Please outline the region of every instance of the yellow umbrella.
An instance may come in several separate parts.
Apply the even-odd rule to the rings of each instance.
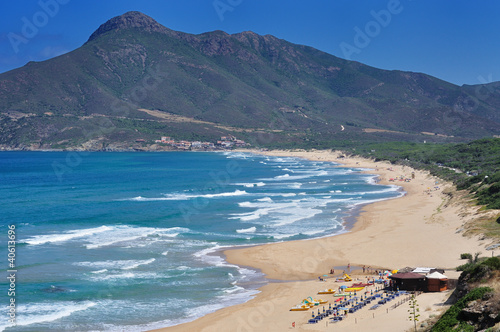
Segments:
[[[392,270],[392,274],[396,274],[398,271],[399,270]]]

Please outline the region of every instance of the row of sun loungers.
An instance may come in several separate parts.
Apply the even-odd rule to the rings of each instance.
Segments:
[[[327,310],[322,313],[318,313],[318,315],[313,318],[309,319],[308,323],[312,324],[317,323],[327,317],[333,315],[335,316],[331,317],[331,322],[337,322],[343,319],[346,316],[339,314],[335,315],[337,313],[344,311],[351,313],[353,313],[373,302],[377,302],[368,309],[373,310],[390,301],[398,297],[407,293],[406,291],[397,291],[399,292],[389,293],[385,298],[380,294],[376,294],[372,296],[368,297],[362,301],[357,302],[357,304],[347,309],[347,307],[358,301],[358,297],[354,297],[345,302],[341,305],[337,305],[331,309]]]
[[[328,317],[333,315],[333,317],[331,317],[331,321],[335,322],[339,321],[343,319],[344,315],[335,314],[336,310],[334,309],[330,309],[332,310],[327,310],[323,313],[319,313],[318,315],[313,318],[309,319],[308,323],[313,324],[317,323],[322,320]]]

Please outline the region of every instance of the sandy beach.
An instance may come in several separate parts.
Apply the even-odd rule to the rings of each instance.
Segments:
[[[316,295],[319,290],[331,288],[336,289],[341,285],[330,276],[322,283],[318,277],[329,273],[330,269],[335,268],[335,276],[339,276],[349,263],[352,269],[354,281],[366,281],[368,273],[362,274],[361,266],[373,269],[398,269],[406,267],[432,267],[445,269],[448,278],[457,278],[459,274],[453,269],[464,262],[460,258],[461,253],[475,253],[488,254],[484,248],[491,242],[476,236],[464,236],[464,224],[477,217],[479,207],[469,206],[459,199],[452,185],[421,171],[401,166],[354,157],[339,158],[340,152],[322,151],[258,151],[257,153],[279,156],[291,156],[340,163],[340,167],[355,167],[371,169],[365,172],[378,175],[378,183],[401,186],[405,194],[398,198],[377,202],[361,207],[355,223],[343,234],[311,240],[283,242],[227,251],[223,252],[230,263],[248,266],[262,270],[268,278],[279,282],[272,282],[259,289],[261,293],[246,303],[222,309],[189,323],[162,329],[158,331],[327,331],[331,330],[348,331],[405,331],[413,328],[413,322],[408,320],[408,303],[403,304],[393,309],[392,304],[373,310],[366,308],[349,315],[347,319],[334,324],[323,321],[317,324],[307,324],[312,311],[290,312],[290,308],[309,296],[332,301],[333,295]],[[426,293],[417,297],[421,312],[420,322],[439,313],[447,308],[445,303],[452,292],[447,291],[440,293]],[[401,177],[410,181],[398,181]]]

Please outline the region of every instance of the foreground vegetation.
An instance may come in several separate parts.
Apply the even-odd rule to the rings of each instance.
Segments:
[[[480,330],[489,331],[498,331],[500,320],[500,295],[498,287],[498,278],[500,274],[500,260],[498,257],[478,258],[477,253],[473,259],[470,253],[467,257],[470,261],[456,269],[463,271],[460,277],[458,286],[455,292],[458,296],[458,301],[448,309],[434,325],[430,331],[432,332],[459,331],[476,331]]]

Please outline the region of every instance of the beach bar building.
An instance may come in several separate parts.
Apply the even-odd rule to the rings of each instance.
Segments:
[[[411,272],[406,273],[397,273],[388,277],[392,280],[393,289],[405,290],[410,291],[426,291],[427,287],[426,277],[422,274]]]
[[[429,292],[439,292],[447,290],[447,288],[448,278],[444,275],[436,271],[426,276],[427,282],[427,288]]]

